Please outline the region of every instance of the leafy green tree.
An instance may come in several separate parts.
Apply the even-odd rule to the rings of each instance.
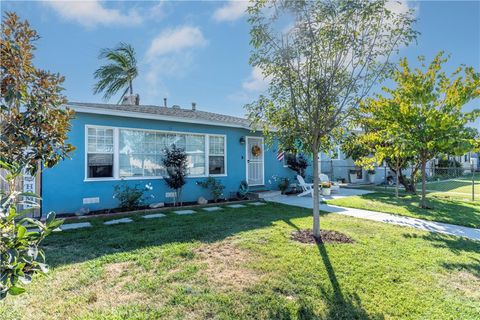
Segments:
[[[75,148],[70,144],[65,142],[67,138],[67,134],[71,128],[70,121],[73,116],[73,111],[61,107],[67,101],[62,94],[62,85],[64,78],[57,74],[35,68],[32,62],[35,48],[34,43],[39,37],[35,30],[31,29],[27,21],[21,21],[15,13],[6,13],[2,21],[0,58],[2,62],[0,68],[1,72],[0,123],[0,158],[8,164],[18,163],[33,174],[37,171],[40,161],[46,167],[52,167],[67,156]]]
[[[55,219],[55,213],[51,212],[47,214],[45,223],[24,216],[30,211],[38,206],[38,196],[32,193],[26,193],[18,191],[9,192],[4,190],[0,190],[0,300],[6,299],[7,294],[16,295],[26,292],[23,285],[30,283],[33,276],[37,273],[44,273],[48,272],[48,266],[45,262],[45,256],[40,246],[41,241],[64,222],[63,220]],[[13,190],[16,178],[21,175],[23,171],[23,167],[18,164],[9,164],[0,160],[0,168],[7,172],[4,178],[8,183],[10,188],[9,190]],[[27,204],[31,207],[18,212],[17,208],[17,203],[23,205]]]
[[[167,174],[164,178],[165,182],[171,189],[175,190],[175,206],[178,202],[182,204],[181,200],[182,188],[186,184],[187,168],[187,155],[182,148],[177,148],[174,144],[169,148],[165,149],[165,154],[162,161],[166,169]]]
[[[356,164],[364,167],[369,168],[384,162],[396,175],[396,194],[398,197],[398,190],[399,184],[402,184],[407,192],[416,193],[415,181],[415,177],[420,167],[413,162],[414,158],[412,153],[407,147],[408,143],[402,135],[404,131],[398,128],[399,123],[391,119],[395,116],[395,108],[384,99],[378,99],[368,99],[361,103],[359,110],[356,111],[356,116],[352,122],[357,127],[363,130],[360,132],[352,132],[344,138],[342,145],[342,149],[346,155],[354,160]],[[411,167],[410,178],[406,177],[403,172],[407,167]]]
[[[291,149],[310,155],[313,159],[314,192],[313,199],[313,232],[315,237],[320,237],[319,202],[319,165],[317,159],[319,152],[331,150],[343,134],[345,123],[359,103],[369,92],[372,86],[384,77],[392,67],[389,58],[401,45],[406,45],[417,36],[412,27],[414,20],[412,12],[396,13],[387,9],[385,0],[365,1],[357,0],[321,1],[256,1],[248,8],[252,49],[250,62],[253,66],[259,68],[270,82],[267,96],[260,96],[257,101],[247,106],[250,117],[256,125],[262,129],[271,145],[276,138],[284,150]]]
[[[419,58],[422,68],[411,69],[406,58],[400,60],[399,67],[393,74],[392,78],[396,85],[393,89],[383,87],[386,97],[378,95],[374,99],[369,99],[360,111],[361,125],[372,128],[383,128],[376,132],[367,132],[363,137],[376,145],[375,150],[379,158],[391,156],[395,157],[397,152],[413,158],[413,162],[420,167],[422,179],[422,197],[421,206],[427,209],[426,194],[426,164],[433,158],[439,154],[461,155],[476,148],[479,141],[478,131],[467,125],[470,121],[474,121],[480,114],[480,110],[475,110],[471,112],[463,112],[462,107],[471,100],[480,97],[480,74],[470,67],[458,67],[450,77],[441,68],[448,60],[441,51],[429,65],[425,65],[423,56]],[[395,138],[388,144],[389,137]]]
[[[0,190],[0,300],[5,298],[8,294],[14,295],[22,293],[26,290],[22,285],[30,282],[34,274],[48,271],[43,252],[38,244],[64,221],[56,219],[54,213],[47,214],[45,223],[24,216],[38,205],[38,196],[16,190],[18,180],[25,171],[29,171],[33,176],[37,171],[41,162],[48,169],[66,157],[75,148],[66,142],[67,134],[70,129],[70,120],[73,116],[73,111],[61,107],[66,101],[62,93],[63,77],[34,67],[32,61],[35,48],[34,43],[38,38],[36,31],[31,29],[27,21],[21,21],[15,13],[7,12],[2,19],[0,48],[1,72],[0,93],[0,177],[7,186],[6,190]],[[28,208],[22,211],[17,210],[18,205]],[[27,231],[27,226],[35,229]]]
[[[98,81],[94,87],[94,94],[104,92],[103,99],[108,100],[122,89],[123,91],[119,101],[120,102],[127,93],[133,94],[133,81],[138,75],[136,55],[134,48],[130,45],[122,42],[117,45],[117,47],[113,48],[102,49],[99,55],[99,59],[106,59],[109,63],[100,67],[100,68],[95,71],[94,76]]]

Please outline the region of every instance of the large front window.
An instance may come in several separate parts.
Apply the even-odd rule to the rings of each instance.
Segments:
[[[88,127],[88,148],[89,152],[87,156],[88,168],[87,178],[122,178],[163,177],[167,173],[162,162],[165,149],[174,145],[186,151],[188,161],[187,168],[189,176],[223,175],[226,173],[225,166],[225,137],[217,135],[195,134],[180,133],[133,129]]]

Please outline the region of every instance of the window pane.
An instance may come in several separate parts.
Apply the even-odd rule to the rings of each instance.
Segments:
[[[223,174],[225,173],[225,169],[224,156],[210,156],[209,159],[209,174]]]
[[[209,151],[210,155],[224,155],[225,150],[224,149],[224,137],[218,136],[210,136],[209,139]]]
[[[108,129],[88,128],[88,152],[109,153],[113,153],[113,129]]]
[[[205,137],[203,136],[194,135],[190,135],[186,137],[186,149],[185,151],[189,153],[195,153],[200,154],[198,153],[204,154],[205,152]]]
[[[203,155],[189,155],[187,156],[188,164],[187,166],[188,170],[188,174],[191,175],[204,175],[205,173],[205,156]]]
[[[112,177],[113,177],[113,154],[88,154],[87,158],[88,174],[88,178]]]

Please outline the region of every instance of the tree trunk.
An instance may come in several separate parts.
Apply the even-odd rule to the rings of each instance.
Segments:
[[[131,79],[129,82],[129,87],[130,95],[133,95],[133,84]]]
[[[320,227],[319,206],[320,198],[319,191],[319,169],[318,156],[318,152],[317,148],[314,148],[313,163],[313,220],[313,234],[315,238],[320,239]]]
[[[396,174],[395,191],[395,195],[397,199],[399,196],[399,172],[400,170],[397,166]]]
[[[422,160],[421,165],[422,183],[422,187],[421,206],[423,208],[428,208],[426,201],[426,161],[424,160]]]

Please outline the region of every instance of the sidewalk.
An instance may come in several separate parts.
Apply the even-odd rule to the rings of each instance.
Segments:
[[[404,226],[411,227],[431,232],[440,233],[458,236],[480,241],[480,229],[466,227],[444,223],[390,214],[366,210],[342,207],[325,204],[320,204],[320,210],[322,211],[340,214],[368,220],[376,221]],[[306,197],[286,196],[282,195],[264,199],[268,201],[312,209],[313,206],[312,197]]]

